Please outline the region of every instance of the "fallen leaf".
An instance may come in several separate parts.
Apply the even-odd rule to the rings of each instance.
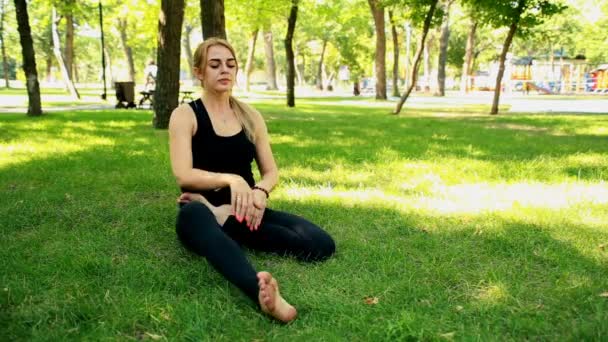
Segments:
[[[427,306],[431,306],[431,304],[430,300],[426,299],[422,299],[424,300],[420,300],[420,303],[425,305]]]
[[[460,305],[457,305],[455,308],[456,311],[460,311],[464,310],[464,307]]]
[[[608,298],[608,292],[604,292],[598,295],[601,297]]]
[[[597,247],[601,250],[605,250],[608,245],[608,243],[603,243],[601,244]]]
[[[373,305],[378,304],[379,300],[377,297],[365,297],[364,299],[364,303],[369,305]]]
[[[163,336],[146,332],[145,334],[150,337],[150,338],[154,340],[158,340],[162,339]]]
[[[455,334],[455,332],[451,332],[447,333],[439,334],[439,336],[444,338],[447,339],[452,340],[454,338]]]

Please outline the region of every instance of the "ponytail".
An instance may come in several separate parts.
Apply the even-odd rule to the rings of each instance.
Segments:
[[[255,144],[256,137],[255,132],[255,126],[254,115],[258,115],[256,111],[251,107],[243,102],[239,101],[235,97],[231,95],[229,99],[230,106],[234,112],[238,121],[239,121],[244,130],[247,137],[251,142]]]

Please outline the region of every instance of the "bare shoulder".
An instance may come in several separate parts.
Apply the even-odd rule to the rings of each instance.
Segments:
[[[169,131],[178,131],[189,130],[194,131],[196,127],[196,118],[194,112],[191,107],[187,104],[182,104],[173,110],[170,118],[169,127]]]

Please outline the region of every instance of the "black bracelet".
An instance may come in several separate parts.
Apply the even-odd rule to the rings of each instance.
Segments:
[[[267,190],[263,188],[258,186],[255,186],[251,188],[254,190],[256,189],[261,191],[265,193],[267,199],[268,197],[269,199],[269,194],[268,190]]]

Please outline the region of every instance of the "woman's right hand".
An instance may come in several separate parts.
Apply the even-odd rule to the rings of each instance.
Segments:
[[[252,190],[247,182],[240,176],[235,175],[230,183],[231,199],[231,206],[234,214],[238,221],[242,223],[243,220],[250,218],[253,208],[253,198]]]

